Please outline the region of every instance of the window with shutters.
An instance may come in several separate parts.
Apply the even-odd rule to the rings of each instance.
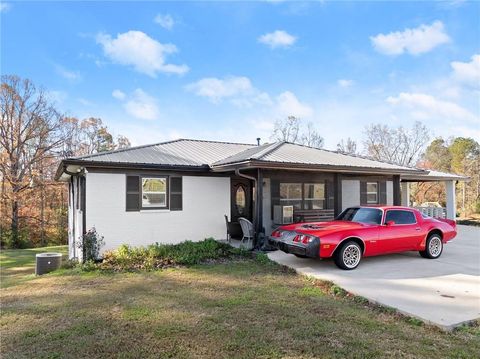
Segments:
[[[142,177],[142,198],[141,200],[142,208],[167,208],[167,177]]]
[[[182,193],[183,187],[181,176],[156,176],[126,175],[126,211],[136,211],[154,209],[169,209],[172,211],[178,211],[183,209],[183,197]]]

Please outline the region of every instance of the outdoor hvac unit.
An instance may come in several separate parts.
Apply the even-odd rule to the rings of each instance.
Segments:
[[[62,261],[62,253],[41,253],[36,255],[36,262],[35,275],[41,275],[47,273],[60,268]]]
[[[274,208],[274,223],[277,224],[288,224],[293,223],[293,206],[289,205],[290,206],[275,205]]]

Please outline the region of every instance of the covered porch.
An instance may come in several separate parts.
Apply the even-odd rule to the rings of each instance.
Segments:
[[[428,174],[404,175],[401,181],[401,205],[404,206],[416,208],[426,215],[437,218],[445,218],[455,220],[457,211],[456,186],[457,182],[464,182],[469,180],[468,177],[447,173],[436,171],[429,171]],[[425,183],[436,182],[444,186],[446,196],[445,201],[445,206],[441,206],[436,203],[429,202],[417,203],[413,203],[411,199],[411,183]]]

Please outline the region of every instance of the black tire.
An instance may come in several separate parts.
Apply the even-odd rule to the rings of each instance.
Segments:
[[[434,233],[428,236],[426,243],[425,250],[421,251],[419,251],[419,253],[423,258],[432,259],[436,259],[440,257],[443,251],[443,243],[441,235],[437,234],[438,233]]]
[[[308,258],[308,257],[304,255],[296,254],[294,253],[295,256],[299,258]]]
[[[334,256],[334,261],[337,266],[341,269],[346,270],[352,270],[359,266],[362,256],[362,250],[359,244],[354,241],[347,241],[342,243],[340,249],[339,247]]]

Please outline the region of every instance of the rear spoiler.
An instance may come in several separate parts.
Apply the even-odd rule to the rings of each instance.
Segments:
[[[454,220],[443,218],[435,218],[438,220],[446,223],[450,225],[454,228],[456,228],[456,221]]]

